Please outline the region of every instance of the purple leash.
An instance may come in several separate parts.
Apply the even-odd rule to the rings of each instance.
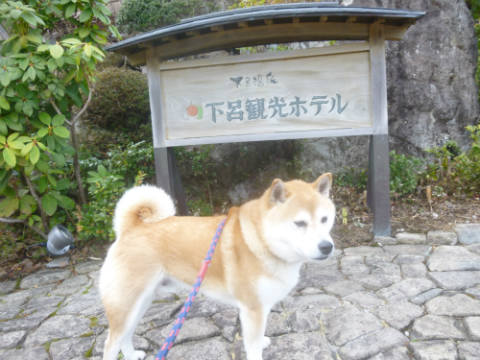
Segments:
[[[185,319],[198,292],[209,265],[210,264],[219,239],[226,221],[225,217],[218,226],[209,249],[198,274],[197,279],[178,316],[176,321],[164,343],[156,356],[155,360],[165,360],[169,351],[172,347],[175,340],[179,332],[185,321]]]

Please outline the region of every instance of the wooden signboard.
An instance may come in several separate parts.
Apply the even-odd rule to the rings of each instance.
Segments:
[[[163,91],[157,101],[161,101],[161,123],[157,125],[160,130],[156,132],[156,142],[162,146],[188,145],[227,142],[318,137],[323,136],[364,135],[373,133],[370,63],[370,49],[368,43],[358,43],[313,49],[242,56],[217,57],[212,59],[181,62],[163,62],[158,65],[159,77]]]

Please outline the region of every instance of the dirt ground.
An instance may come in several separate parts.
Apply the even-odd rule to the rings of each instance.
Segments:
[[[391,218],[392,236],[400,232],[425,233],[432,230],[454,231],[455,225],[463,223],[480,223],[480,196],[468,197],[454,197],[443,194],[432,198],[431,207],[426,196],[419,193],[406,198],[397,199],[391,198]],[[373,240],[373,235],[371,231],[373,216],[366,205],[366,193],[359,194],[349,188],[342,188],[334,194],[337,211],[337,218],[332,234],[338,248],[344,248],[354,246],[371,244]]]
[[[392,235],[401,232],[410,232],[425,233],[431,230],[438,230],[453,231],[457,223],[471,223],[480,222],[480,196],[468,197],[453,197],[445,195],[434,197],[430,208],[430,206],[425,196],[417,195],[399,199],[391,198],[392,209],[391,216]],[[373,244],[373,237],[371,230],[373,216],[368,210],[366,203],[366,194],[345,187],[335,191],[333,196],[337,209],[336,223],[332,232],[336,247],[340,249],[353,246]],[[22,253],[17,259],[13,259],[0,261],[0,280],[11,279],[17,279],[37,270],[44,268],[46,263],[52,260],[49,256],[44,256],[36,260],[29,257],[28,253]],[[100,244],[73,250],[71,254],[71,263],[75,264],[89,258],[103,259],[109,244]]]

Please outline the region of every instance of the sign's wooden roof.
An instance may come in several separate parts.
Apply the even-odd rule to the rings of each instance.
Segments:
[[[319,3],[303,3],[262,6],[219,12],[187,19],[177,24],[160,28],[119,42],[110,46],[106,49],[129,56],[137,63],[145,63],[146,49],[154,49],[156,57],[165,59],[224,49],[265,44],[304,41],[335,40],[368,40],[369,25],[375,22],[383,22],[386,40],[399,40],[410,25],[423,16],[425,12],[394,9],[375,8],[344,7],[332,2],[323,2]]]

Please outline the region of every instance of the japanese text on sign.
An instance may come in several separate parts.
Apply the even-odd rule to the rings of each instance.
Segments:
[[[333,96],[323,95],[318,95],[307,98],[302,98],[298,96],[289,99],[284,97],[276,96],[269,98],[252,98],[214,102],[209,102],[204,105],[205,109],[199,109],[192,111],[192,104],[187,109],[187,113],[191,116],[198,116],[199,112],[205,115],[212,123],[216,123],[221,120],[232,121],[246,121],[261,120],[277,118],[295,117],[299,118],[303,115],[307,115],[320,116],[326,114],[341,114],[348,108],[349,102],[343,99],[341,94],[337,93]]]

